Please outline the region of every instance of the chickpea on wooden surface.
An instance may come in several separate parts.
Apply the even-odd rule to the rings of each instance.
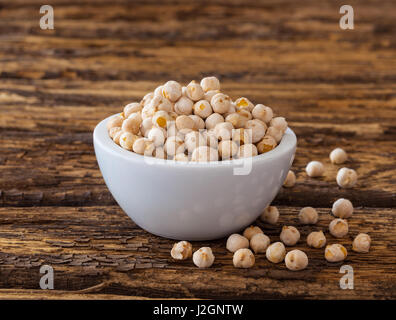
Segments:
[[[245,237],[239,234],[231,234],[228,238],[226,244],[226,249],[231,252],[234,252],[242,248],[249,248],[249,240]]]
[[[339,244],[334,244],[326,246],[325,251],[325,259],[330,262],[339,262],[345,260],[347,256],[347,250],[343,245]]]
[[[299,241],[300,237],[300,232],[293,226],[284,226],[282,229],[280,236],[280,240],[286,245],[288,246],[292,246],[296,244]]]
[[[296,249],[291,251],[286,254],[285,259],[285,264],[288,269],[294,271],[299,271],[305,269],[308,265],[308,257],[305,252]]]
[[[322,163],[318,161],[312,161],[308,163],[306,167],[306,172],[308,176],[313,177],[318,177],[323,175],[324,171],[324,167]]]
[[[347,168],[342,168],[338,171],[336,179],[338,185],[343,188],[350,188],[354,186],[357,182],[357,174],[355,170]]]
[[[310,207],[305,207],[301,209],[298,216],[299,218],[300,223],[305,224],[316,224],[318,220],[318,214],[316,210],[314,208]]]
[[[369,235],[364,233],[360,233],[354,238],[352,248],[353,251],[361,253],[368,253],[370,249],[371,243],[371,239]]]
[[[275,224],[278,222],[279,216],[279,212],[276,206],[268,206],[261,215],[260,218],[263,221],[271,224]]]
[[[329,156],[331,163],[336,164],[341,164],[347,161],[348,157],[346,152],[342,149],[340,148],[336,148],[331,152]]]
[[[258,226],[253,226],[253,225],[246,228],[243,233],[243,236],[249,240],[253,237],[253,235],[260,233],[264,233],[263,232]]]
[[[332,212],[334,216],[345,219],[350,217],[353,215],[353,211],[354,209],[352,204],[350,200],[342,198],[340,198],[333,203],[332,208]]]
[[[270,244],[270,238],[266,235],[262,233],[257,233],[253,235],[250,240],[250,246],[255,253],[264,253],[267,251],[266,250]]]
[[[236,268],[252,268],[255,263],[255,259],[254,255],[250,249],[245,248],[241,248],[236,251],[233,256],[233,263]]]
[[[193,261],[196,266],[200,268],[207,268],[211,267],[215,259],[215,255],[214,257],[211,247],[203,247],[193,253]]]
[[[291,170],[289,170],[285,180],[283,184],[284,187],[290,188],[294,186],[296,181],[296,177],[294,172]]]
[[[327,241],[323,231],[313,231],[315,232],[311,232],[307,237],[307,245],[314,248],[321,248],[325,246]]]
[[[191,257],[192,255],[192,244],[186,241],[181,241],[176,243],[175,243],[172,248],[171,253],[172,258],[176,260],[185,260]]]
[[[329,230],[331,234],[332,235],[337,238],[341,238],[347,235],[349,230],[348,226],[348,222],[346,220],[338,218],[331,221],[329,225]]]
[[[269,245],[266,251],[266,257],[270,262],[275,263],[279,263],[283,261],[285,257],[286,253],[286,249],[283,243],[281,242],[276,242],[270,245]]]

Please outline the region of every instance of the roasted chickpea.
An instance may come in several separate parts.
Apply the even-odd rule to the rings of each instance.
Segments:
[[[341,238],[348,234],[348,224],[346,220],[340,219],[335,219],[331,221],[329,225],[329,230],[332,235],[337,238]]]
[[[286,245],[288,246],[292,246],[294,245],[299,241],[300,237],[300,232],[295,227],[291,226],[284,226],[282,229],[280,236],[280,240]]]
[[[253,225],[246,228],[243,233],[243,236],[249,240],[251,240],[252,236],[258,233],[263,233],[263,231],[257,226],[253,226]]]

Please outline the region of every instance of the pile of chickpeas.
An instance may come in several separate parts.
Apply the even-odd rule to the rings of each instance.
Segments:
[[[111,118],[107,123],[107,127],[110,138],[123,148],[141,155],[171,160],[201,162],[225,160],[250,157],[270,151],[275,148],[282,138],[287,128],[287,123],[284,117],[274,117],[273,109],[262,104],[253,104],[248,98],[240,97],[234,101],[227,95],[220,91],[220,81],[214,76],[203,78],[200,83],[192,81],[186,86],[181,86],[178,82],[171,80],[158,87],[152,92],[146,94],[140,102],[134,102],[126,105],[121,113]]]
[[[297,245],[301,237],[299,230],[295,227],[286,225],[282,227],[279,237],[280,241],[271,243],[270,238],[264,233],[260,227],[252,225],[246,228],[242,234],[233,234],[228,237],[226,244],[226,249],[233,254],[233,265],[237,268],[252,268],[255,263],[255,255],[264,254],[268,261],[275,264],[284,261],[287,269],[297,271],[305,269],[308,265],[309,260],[307,255],[304,251],[297,249],[287,252],[286,247],[291,247]],[[352,217],[354,209],[353,205],[349,199],[340,198],[333,203],[331,211],[335,218],[330,223],[328,228],[330,235],[337,239],[345,237],[349,231],[347,219]],[[215,259],[211,247],[204,247],[192,253],[192,245],[186,241],[175,243],[171,251],[171,256],[176,260],[184,260],[193,257],[194,264],[200,268],[206,268],[211,266]],[[325,246],[327,242],[326,234],[321,230],[310,232],[305,240],[309,247],[319,249],[324,248],[324,258],[329,262],[339,262],[345,260],[348,254],[347,249],[341,244],[337,243]],[[357,174],[353,169],[342,168],[337,175],[337,182],[340,186],[349,188],[356,184]],[[315,225],[319,218],[317,210],[311,207],[304,207],[299,211],[298,218],[301,225]],[[371,245],[371,239],[369,235],[364,233],[360,233],[353,239],[352,250],[359,253],[368,253]],[[260,220],[273,225],[277,224],[279,217],[279,210],[274,206],[268,206],[260,216]],[[311,161],[306,168],[307,175],[311,177],[318,177],[324,174],[324,165],[317,161]],[[343,164],[347,159],[347,153],[338,147],[330,153],[330,159],[333,164]],[[284,187],[291,187],[295,185],[296,177],[293,171],[289,171],[284,183]]]

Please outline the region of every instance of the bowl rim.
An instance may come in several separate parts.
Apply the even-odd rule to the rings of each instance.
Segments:
[[[131,162],[148,163],[151,165],[158,165],[171,167],[198,168],[217,168],[221,167],[229,168],[238,167],[246,161],[252,161],[252,165],[257,162],[268,161],[276,159],[290,152],[297,144],[297,138],[294,132],[288,127],[280,142],[277,147],[270,151],[250,158],[236,159],[220,161],[198,162],[191,162],[177,161],[165,159],[160,159],[153,157],[147,157],[124,149],[118,145],[109,137],[106,124],[109,119],[120,114],[114,114],[104,119],[97,124],[94,130],[93,135],[94,149],[98,145],[113,155],[124,159]]]

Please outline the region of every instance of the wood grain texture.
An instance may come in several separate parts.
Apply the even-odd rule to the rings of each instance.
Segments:
[[[355,30],[342,31],[338,26],[340,2],[331,0],[295,2],[290,0],[268,1],[122,1],[51,1],[55,11],[55,30],[40,30],[39,23],[41,2],[36,0],[0,1],[0,298],[47,298],[51,296],[39,291],[39,267],[46,263],[55,267],[56,279],[54,296],[58,298],[217,298],[376,298],[396,298],[396,37],[396,4],[390,0],[349,1],[355,10]],[[186,82],[213,74],[221,78],[223,90],[234,98],[245,95],[255,102],[270,105],[276,113],[285,116],[298,137],[298,147],[293,167],[297,175],[297,185],[290,189],[282,189],[274,201],[281,209],[281,223],[273,228],[259,223],[275,241],[284,222],[297,224],[296,215],[300,208],[307,205],[320,208],[321,218],[318,228],[328,228],[330,204],[339,197],[349,198],[358,209],[351,221],[351,233],[343,241],[350,250],[352,237],[361,231],[370,233],[373,239],[373,251],[364,255],[351,252],[347,262],[355,268],[355,290],[341,290],[338,285],[340,264],[325,263],[322,250],[307,249],[310,260],[310,267],[302,272],[288,272],[283,265],[270,265],[261,255],[252,270],[237,270],[232,267],[231,255],[225,251],[224,240],[207,243],[194,243],[194,248],[204,244],[214,247],[216,262],[211,270],[197,270],[190,262],[175,263],[169,257],[171,241],[150,235],[136,226],[118,207],[105,185],[97,165],[92,145],[92,130],[100,120],[119,111],[126,103],[137,100],[163,82],[170,79]],[[338,166],[330,165],[328,153],[338,146],[345,148],[350,156],[347,166],[358,170],[359,184],[353,189],[340,189],[334,181]],[[313,159],[323,161],[326,167],[325,176],[319,179],[308,178],[304,171],[306,163]],[[299,247],[303,248],[306,235],[310,228],[301,227],[303,237]]]
[[[0,239],[1,247],[0,262],[2,273],[0,288],[36,289],[40,278],[39,267],[44,264],[53,265],[55,273],[55,289],[78,293],[113,294],[156,297],[171,296],[181,298],[282,298],[286,297],[305,298],[395,298],[396,275],[394,271],[396,260],[395,217],[390,209],[374,208],[357,210],[350,222],[350,233],[343,239],[339,240],[332,237],[326,231],[331,218],[328,208],[319,208],[320,219],[316,226],[303,226],[298,223],[297,215],[299,208],[286,206],[280,207],[281,217],[278,225],[270,226],[257,221],[257,225],[263,228],[273,241],[278,241],[282,224],[297,225],[302,235],[299,243],[294,248],[303,248],[310,257],[310,265],[306,270],[298,272],[288,271],[284,264],[274,265],[267,261],[263,254],[259,254],[254,269],[238,270],[232,266],[232,254],[225,250],[225,239],[207,242],[194,242],[192,247],[211,246],[217,259],[211,269],[201,270],[194,267],[192,261],[174,262],[169,253],[173,241],[154,236],[137,227],[122,211],[117,205],[96,207],[49,207],[25,208],[0,208],[1,224]],[[343,243],[349,252],[347,260],[343,263],[329,263],[324,260],[323,249],[306,249],[306,237],[310,230],[325,230],[328,243]],[[351,241],[358,232],[368,232],[373,238],[372,248],[369,254],[356,254],[351,249]],[[339,290],[339,267],[343,264],[352,265],[355,273],[355,290]]]

